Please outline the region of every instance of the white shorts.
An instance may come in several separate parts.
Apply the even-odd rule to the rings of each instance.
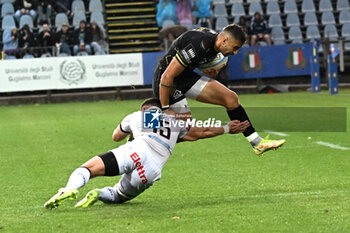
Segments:
[[[161,168],[153,157],[151,153],[156,153],[141,139],[136,139],[131,142],[129,142],[115,149],[111,150],[115,157],[118,163],[119,169],[120,174],[123,174],[122,177],[116,186],[116,190],[119,194],[128,199],[132,199],[141,193],[153,184],[153,183],[161,178]]]
[[[185,93],[185,96],[192,99],[196,99],[201,92],[209,81],[211,79],[210,78],[203,76]],[[187,100],[186,98],[185,98],[181,100],[171,105],[170,104],[170,109],[171,109],[179,113],[187,113],[191,111]]]

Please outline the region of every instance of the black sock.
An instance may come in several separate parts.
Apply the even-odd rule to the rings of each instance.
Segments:
[[[228,110],[227,112],[231,120],[238,120],[242,122],[248,120],[250,124],[250,125],[243,133],[245,137],[246,137],[256,132],[249,119],[249,118],[244,109],[240,104],[238,107],[232,110]]]

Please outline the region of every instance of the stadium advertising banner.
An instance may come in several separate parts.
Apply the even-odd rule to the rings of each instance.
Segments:
[[[125,54],[96,56],[70,57],[61,57],[14,60],[5,60],[0,62],[0,92],[30,91],[41,90],[68,89],[124,86],[143,85],[143,62],[141,53]]]

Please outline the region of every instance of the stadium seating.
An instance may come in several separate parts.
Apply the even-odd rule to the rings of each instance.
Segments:
[[[97,12],[92,12],[90,18],[90,22],[95,22],[99,25],[101,26],[99,27],[104,27],[105,23],[103,15],[101,12],[95,11]]]
[[[89,7],[89,11],[92,12],[103,12],[103,8],[101,0],[90,0]]]
[[[304,25],[307,26],[314,25],[318,25],[318,21],[315,13],[313,12],[309,12],[305,14],[304,17]]]
[[[227,10],[225,5],[223,4],[217,4],[219,5],[215,5],[214,10],[214,16],[217,17],[227,17]]]
[[[342,35],[341,33],[342,37],[343,37],[348,40],[350,40],[350,25],[348,22],[346,25],[345,23],[342,27]],[[344,45],[345,52],[346,51],[350,51],[350,42],[346,42]]]
[[[34,58],[34,56],[30,54],[25,54],[23,57],[23,59],[30,59]]]
[[[286,25],[287,27],[296,26],[300,26],[300,22],[298,14],[292,13],[294,14],[288,14],[286,20]]]
[[[244,8],[242,3],[234,3],[231,9],[231,16],[235,17],[244,16],[246,15],[245,12]]]
[[[34,25],[32,17],[29,15],[22,15],[20,19],[19,26],[20,30],[24,25],[28,25],[31,31],[33,29]]]
[[[284,13],[288,14],[291,13],[298,13],[298,11],[297,6],[295,1],[286,1],[284,4]]]
[[[334,16],[332,12],[323,12],[322,15],[321,19],[321,23],[324,25],[330,24],[334,24],[336,23],[335,20]]]
[[[14,8],[12,4],[10,3],[6,3],[2,5],[1,10],[1,16],[3,17],[7,15],[13,15],[14,13]]]
[[[55,17],[55,23],[56,29],[57,31],[61,30],[62,25],[65,23],[68,25],[69,25],[69,23],[67,15],[64,13],[58,13]]]
[[[308,26],[306,32],[306,38],[309,39],[320,39],[321,37],[318,27],[314,25],[310,25],[312,26]]]
[[[85,6],[83,1],[81,0],[74,0],[72,3],[72,10],[74,13],[79,12],[84,12],[85,14]]]
[[[338,11],[345,10],[350,10],[350,8],[349,1],[347,0],[337,0],[337,9]]]
[[[85,12],[75,12],[73,16],[73,26],[76,28],[78,28],[80,23],[82,20],[86,21],[86,17]]]
[[[175,25],[175,22],[173,20],[169,19],[165,20],[164,19],[162,26],[162,28],[167,28],[167,27]]]
[[[322,12],[329,11],[333,11],[333,7],[332,4],[330,0],[321,0],[319,4],[319,11]]]
[[[279,2],[268,2],[267,4],[266,13],[267,15],[276,14],[280,14],[280,9],[278,3]]]
[[[285,36],[282,28],[280,27],[274,27],[273,29],[272,27],[271,34],[271,40],[272,40],[274,44],[285,44]]]
[[[313,0],[303,0],[301,9],[303,13],[310,12],[315,12],[316,10]]]
[[[281,15],[275,14],[277,15],[270,15],[268,22],[268,26],[272,28],[273,27],[280,27],[284,26],[282,24],[282,20],[280,16]]]
[[[248,11],[251,16],[255,14],[255,12],[260,12],[262,16],[263,14],[263,12],[262,7],[260,3],[260,1],[258,2],[254,2],[250,3],[249,7],[249,11]]]
[[[339,15],[339,23],[341,24],[350,23],[350,11],[348,10],[343,10],[345,11],[341,11]]]
[[[225,17],[219,17],[221,18],[217,18],[215,25],[215,27],[216,31],[220,32],[221,30],[222,32],[223,28],[229,24],[228,19]]]
[[[337,40],[338,38],[338,33],[335,25],[331,24],[327,25],[326,25],[324,29],[324,33],[323,37],[326,38],[330,38],[332,40]]]
[[[229,4],[239,3],[243,3],[243,0],[229,0],[228,3]]]
[[[14,18],[12,15],[6,15],[8,16],[4,16],[4,18],[2,20],[2,28],[3,30],[9,28],[15,27],[16,25]]]
[[[225,0],[213,0],[213,3],[214,5],[219,4],[225,4]]]
[[[288,37],[291,41],[292,39],[292,43],[302,43],[302,33],[300,27],[296,26],[294,26],[289,28]]]

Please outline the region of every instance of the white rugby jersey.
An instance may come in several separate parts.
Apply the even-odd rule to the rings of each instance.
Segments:
[[[177,141],[182,138],[187,134],[188,130],[185,123],[179,124],[178,123],[174,116],[163,113],[161,115],[161,128],[157,129],[143,129],[143,111],[137,111],[125,117],[122,121],[119,126],[121,130],[126,133],[130,133],[132,132],[135,139],[142,139],[156,152],[161,156],[161,163],[163,167],[168,158],[171,154],[174,148]],[[158,108],[152,107],[152,110],[157,110],[162,111]]]

